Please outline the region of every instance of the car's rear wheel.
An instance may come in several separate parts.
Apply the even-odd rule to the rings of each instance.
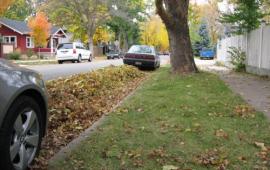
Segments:
[[[157,69],[160,68],[160,62],[159,62],[156,67]]]
[[[37,155],[39,151],[42,137],[42,133],[44,129],[41,113],[39,106],[33,99],[27,96],[21,96],[12,104],[9,110],[1,128],[0,139],[1,139],[0,146],[0,169],[19,169],[23,170],[28,168],[31,164]]]
[[[88,61],[91,62],[92,62],[92,55],[90,54]]]
[[[80,54],[78,57],[78,58],[77,62],[80,63],[82,62],[82,58]]]
[[[59,60],[58,63],[60,64],[64,64],[62,63],[64,62]]]

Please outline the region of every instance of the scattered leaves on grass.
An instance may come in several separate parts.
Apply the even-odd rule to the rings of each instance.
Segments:
[[[148,155],[148,158],[155,160],[156,162],[162,165],[164,165],[166,163],[166,159],[170,156],[166,153],[166,150],[162,147],[160,147],[160,148],[152,150]]]
[[[223,151],[219,149],[214,149],[210,150],[205,150],[207,151],[196,156],[195,157],[195,162],[201,165],[208,167],[208,168],[213,166],[220,170],[224,170],[229,164],[229,162],[227,158],[227,154]]]
[[[111,67],[84,74],[75,75],[70,77],[51,81],[47,83],[47,87],[49,96],[49,119],[47,133],[42,143],[42,149],[40,155],[36,160],[36,164],[33,165],[33,169],[47,169],[47,161],[56,153],[74,139],[79,136],[79,134],[88,128],[104,114],[112,111],[113,107],[119,103],[125,97],[137,87],[142,81],[145,78],[146,74],[131,66],[122,66],[120,67]],[[121,112],[129,112],[124,110]]]
[[[175,166],[171,165],[165,165],[164,167],[163,165],[163,170],[178,170],[179,168]]]
[[[270,167],[270,147],[267,147],[264,143],[260,142],[254,142],[255,146],[259,148],[260,150],[256,155],[260,158],[262,162],[258,165],[255,165],[258,167],[255,169],[263,169],[265,167]]]
[[[233,116],[239,116],[237,117],[247,118],[251,117],[254,118],[255,116],[255,109],[248,105],[239,105],[235,107],[234,110]]]
[[[215,136],[216,136],[220,138],[229,139],[229,137],[228,133],[227,133],[222,129],[217,130],[215,132]]]

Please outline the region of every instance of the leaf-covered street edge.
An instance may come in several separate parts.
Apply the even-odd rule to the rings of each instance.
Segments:
[[[147,74],[131,66],[123,66],[119,67],[111,67],[84,74],[75,75],[68,78],[51,81],[47,83],[47,87],[49,95],[49,122],[46,136],[43,140],[40,153],[31,169],[47,169],[49,159],[53,157],[60,149],[64,147],[70,142],[81,134],[85,130],[91,126],[105,114],[111,112],[113,108],[140,85],[147,76]]]

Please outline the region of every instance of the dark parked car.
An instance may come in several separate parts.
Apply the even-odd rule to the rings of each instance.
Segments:
[[[123,60],[124,62],[124,64],[138,66],[136,67],[143,68],[150,68],[155,69],[160,67],[160,59],[154,47],[153,46],[139,45],[133,45],[125,55]]]
[[[106,52],[107,59],[116,59],[114,58],[120,59],[120,53],[117,51],[111,51],[107,53]]]
[[[33,71],[19,67],[3,59],[0,59],[0,170],[7,170],[14,169],[25,170],[30,166],[39,151],[42,138],[45,134],[47,121],[47,102],[45,85],[40,75]]]

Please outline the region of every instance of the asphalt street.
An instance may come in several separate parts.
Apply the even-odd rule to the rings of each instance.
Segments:
[[[119,59],[115,60],[106,60],[90,62],[74,63],[55,64],[45,65],[29,66],[25,66],[28,68],[36,71],[40,73],[46,81],[59,78],[81,73],[84,73],[107,67],[112,65],[114,66],[118,66],[123,65],[123,61],[122,59]],[[161,65],[163,65],[168,64],[169,58],[169,56],[160,56],[161,60]]]

